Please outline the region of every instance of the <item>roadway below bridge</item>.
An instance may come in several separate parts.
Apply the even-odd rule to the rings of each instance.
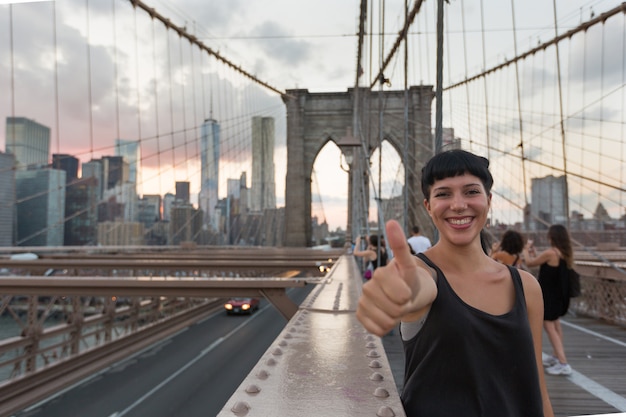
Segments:
[[[287,321],[265,300],[261,300],[260,310],[249,316],[228,316],[221,307],[207,318],[133,356],[122,361],[33,406],[14,414],[15,417],[66,417],[70,416],[109,417],[170,417],[174,416],[197,417],[215,416],[286,325]],[[302,302],[314,286],[289,289],[289,297],[298,304]]]

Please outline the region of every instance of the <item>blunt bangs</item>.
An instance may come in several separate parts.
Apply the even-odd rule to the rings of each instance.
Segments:
[[[460,149],[456,149],[439,153],[429,160],[422,170],[422,174],[421,185],[424,198],[428,200],[430,195],[430,189],[435,181],[458,176],[468,173],[479,178],[483,184],[487,193],[490,193],[493,183],[493,178],[489,170],[489,160],[485,158]]]

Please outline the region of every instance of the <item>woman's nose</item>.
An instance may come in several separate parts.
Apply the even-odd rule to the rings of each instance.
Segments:
[[[451,204],[451,209],[455,211],[461,211],[467,208],[467,204],[465,200],[462,196],[455,196],[452,201]]]

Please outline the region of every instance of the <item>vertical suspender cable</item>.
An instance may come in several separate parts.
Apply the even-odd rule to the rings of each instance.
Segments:
[[[485,137],[487,148],[487,159],[491,161],[490,131],[489,120],[489,101],[488,94],[489,96],[488,88],[487,77],[483,77],[484,98],[485,108]],[[487,67],[486,60],[486,50],[485,33],[484,10],[484,1],[480,0],[481,26],[482,54],[482,71],[485,71]],[[490,207],[491,218],[493,218],[493,203]]]
[[[119,94],[118,65],[118,58],[117,53],[118,49],[117,45],[116,22],[116,13],[115,4],[116,0],[111,0],[112,10],[113,33],[114,51],[114,73],[115,95],[115,99],[116,115],[115,119],[116,127],[116,132],[118,139],[120,136],[120,117]]]
[[[382,202],[382,198],[381,194],[382,190],[382,151],[383,129],[383,87],[385,80],[385,78],[382,72],[382,65],[384,61],[384,46],[385,16],[385,4],[384,0],[381,0],[379,4],[380,6],[380,36],[379,41],[380,63],[379,61],[380,68],[379,91],[378,103],[379,107],[379,124],[378,147],[379,152],[378,177],[378,188],[376,202],[378,216],[378,231],[377,260],[379,260],[381,248],[380,241],[381,241],[380,237],[383,232],[384,221],[384,215],[381,210]]]
[[[166,29],[167,43],[168,67],[168,87],[169,99],[170,121],[170,135],[171,149],[170,149],[172,161],[171,164],[171,168],[173,171],[172,179],[176,180],[175,169],[176,160],[175,159],[175,140],[174,117],[173,90],[172,68],[171,47],[171,40],[170,31]]]
[[[435,94],[436,104],[435,129],[435,154],[440,152],[442,147],[442,93],[443,89],[442,85],[443,81],[443,41],[444,19],[444,0],[438,0],[437,17],[437,59],[436,90]]]
[[[156,49],[156,45],[155,22],[152,18],[152,27],[153,49],[153,75],[154,79],[153,86],[154,87],[153,91],[155,103],[155,126],[156,130],[155,135],[156,143],[157,165],[160,171],[161,164],[160,137],[159,112],[159,106],[158,79],[156,68],[156,56],[157,58]],[[163,195],[162,190],[162,176],[159,175],[159,195]]]
[[[470,150],[473,150],[473,138],[471,124],[471,115],[470,113],[471,109],[470,102],[469,83],[465,83],[466,102],[468,138],[470,143]],[[463,43],[464,63],[465,77],[467,80],[468,76],[467,50],[465,18],[464,1],[465,0],[461,0],[461,11],[462,23]]]
[[[620,157],[622,162],[620,165],[620,183],[624,185],[624,148],[624,112],[622,112],[622,119],[620,125],[620,138],[622,138],[620,146],[623,148],[620,151]],[[626,80],[624,70],[626,66],[626,32],[624,28],[626,20],[626,16],[623,17],[622,24],[622,85],[626,85]],[[625,193],[619,193],[619,203],[620,207],[624,207],[624,202],[622,199]],[[622,87],[622,99],[621,101],[623,106],[624,100],[624,90]],[[626,215],[626,213],[622,213],[622,215]]]
[[[570,228],[569,201],[569,196],[567,175],[568,173],[566,151],[566,138],[564,126],[563,103],[562,92],[561,73],[560,62],[559,43],[555,42],[555,49],[557,69],[557,76],[559,100],[559,113],[561,141],[562,145],[563,170],[565,178],[565,204],[567,219],[567,227]],[[553,12],[555,36],[556,38],[558,35],[558,26],[557,17],[556,0],[553,0]]]
[[[519,145],[521,154],[524,195],[525,206],[528,206],[527,185],[525,163],[524,141],[523,130],[523,124],[521,104],[521,97],[519,75],[519,69],[518,60],[515,60],[515,66],[516,86],[519,123],[520,142]],[[516,27],[515,8],[515,0],[511,0],[512,22],[514,45],[514,53],[516,57],[518,56],[517,45]]]
[[[180,86],[181,84],[182,118],[182,122],[181,127],[183,134],[184,160],[186,173],[185,178],[188,182],[190,179],[189,164],[185,162],[188,161],[188,145],[186,120],[186,107],[185,84],[185,80],[181,78]],[[179,45],[178,47],[180,68],[184,68],[183,49],[183,38],[179,35]],[[187,217],[184,227],[186,230],[193,220],[194,215]],[[188,238],[188,235],[184,230],[182,234],[184,240]],[[181,71],[181,77],[185,77],[184,72]]]
[[[137,10],[138,9],[134,8],[135,39],[135,60],[136,66],[135,71],[136,81],[137,103],[137,125],[138,127],[137,140],[141,140],[142,136],[141,129],[141,103],[139,66],[140,66],[138,39],[137,16]]]
[[[52,22],[53,26],[53,33],[54,55],[54,74],[55,78],[54,81],[55,111],[56,133],[56,138],[57,152],[61,154],[60,143],[60,129],[59,106],[58,77],[58,52],[57,33],[56,10],[56,2],[52,2],[53,16]]]
[[[86,13],[85,11],[86,19],[87,53],[87,68],[88,90],[89,117],[89,125],[90,149],[91,157],[93,158],[93,116],[92,93],[91,70],[90,36],[89,8],[89,0],[85,0],[86,6]]]
[[[52,20],[53,30],[54,58],[54,90],[55,102],[54,106],[55,112],[56,134],[56,143],[57,153],[61,154],[60,143],[60,129],[59,106],[58,83],[58,76],[57,37],[56,14],[56,2],[53,2],[52,6],[53,14]],[[57,207],[64,207],[64,200],[62,197],[60,192],[57,192]],[[65,223],[65,213],[60,213],[60,222]],[[58,184],[59,188],[65,187],[68,182],[66,177],[66,184]],[[61,169],[61,167],[52,166],[56,169]],[[66,187],[65,194],[68,192]],[[61,228],[61,225],[57,226]]]
[[[408,61],[408,32],[404,42],[404,150],[402,159],[404,167],[404,189],[403,196],[404,194],[403,208],[404,230],[408,233],[409,229],[408,218],[408,181],[409,169],[412,169],[413,165],[411,162],[411,168],[409,168],[408,148],[408,142],[409,138],[408,131],[409,127],[408,120]],[[405,21],[408,21],[408,0],[405,0]]]

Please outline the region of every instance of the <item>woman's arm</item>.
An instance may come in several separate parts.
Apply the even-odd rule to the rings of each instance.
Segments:
[[[550,248],[545,250],[537,255],[533,246],[530,244],[524,248],[523,253],[523,258],[526,266],[531,267],[537,266],[550,261],[555,256],[555,252]]]
[[[353,251],[353,255],[362,257],[368,260],[376,259],[377,255],[374,251],[370,250],[369,246],[362,250],[360,249],[361,243],[361,236],[358,236],[355,241],[355,247]]]
[[[528,318],[532,335],[539,381],[538,381],[542,397],[544,417],[553,417],[554,415],[547,389],[544,376],[542,361],[542,328],[544,307],[541,289],[536,279],[529,273],[525,271],[519,271],[522,278],[528,314]]]

